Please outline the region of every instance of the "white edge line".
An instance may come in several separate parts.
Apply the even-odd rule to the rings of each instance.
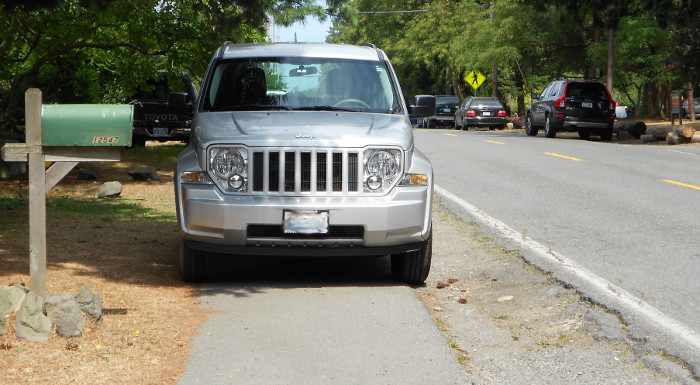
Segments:
[[[641,315],[649,321],[669,332],[681,341],[685,341],[691,345],[694,350],[700,352],[700,334],[629,293],[623,289],[586,269],[569,259],[534,240],[518,232],[441,187],[435,185],[434,189],[437,195],[448,200],[464,209],[469,215],[482,224],[493,230],[502,236],[517,243],[527,250],[537,253],[539,257],[560,267],[564,270],[577,276],[595,288],[607,293],[629,309]]]

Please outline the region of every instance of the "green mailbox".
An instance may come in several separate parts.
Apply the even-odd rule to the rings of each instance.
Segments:
[[[42,127],[42,146],[130,146],[132,139],[133,105],[83,104],[61,104],[51,105],[42,105],[41,123]]]

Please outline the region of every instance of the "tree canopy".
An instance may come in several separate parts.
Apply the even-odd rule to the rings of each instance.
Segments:
[[[312,0],[183,0],[179,1],[157,0],[44,0],[28,2],[21,0],[0,0],[0,118],[0,137],[23,138],[24,91],[33,87],[42,89],[45,103],[121,103],[140,86],[144,85],[161,70],[175,75],[188,71],[196,81],[202,76],[212,52],[224,41],[243,42],[265,41],[266,35],[265,25],[272,17],[279,25],[289,25],[310,16],[318,18],[335,17],[343,14],[342,1],[330,2],[327,10]]]
[[[347,3],[358,11],[356,19],[336,25],[331,41],[349,43],[372,42],[387,51],[397,69],[405,92],[409,95],[424,93],[441,94],[450,91],[461,97],[476,93],[480,96],[497,95],[510,105],[513,112],[523,114],[531,91],[540,91],[551,80],[560,76],[599,77],[613,89],[615,99],[634,108],[641,115],[660,116],[669,92],[683,90],[687,81],[697,87],[700,44],[699,2],[688,0],[569,0],[554,2],[543,0],[409,0],[352,0]],[[498,75],[497,84],[487,81],[476,91],[469,87],[463,77],[472,71],[479,71],[487,76]]]

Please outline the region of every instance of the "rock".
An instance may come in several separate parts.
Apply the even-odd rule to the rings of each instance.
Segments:
[[[4,327],[6,323],[5,315],[8,313],[18,312],[24,299],[26,293],[20,285],[9,287],[0,287],[0,335],[4,335]]]
[[[149,180],[153,179],[156,180],[160,179],[160,178],[156,171],[153,167],[147,166],[143,167],[126,172],[135,180]]]
[[[43,342],[48,341],[50,330],[52,325],[51,321],[43,312],[43,303],[42,298],[38,296],[33,292],[26,293],[26,295],[17,315],[16,328],[16,334],[18,338],[29,341],[38,342]]]
[[[79,169],[78,170],[78,179],[81,180],[96,180],[96,174],[93,170],[81,168]]]
[[[52,294],[47,297],[45,303],[46,313],[60,335],[65,338],[77,337],[82,335],[82,329],[86,326],[77,300],[71,294]]]
[[[6,312],[18,312],[22,303],[27,292],[21,286],[15,285],[17,286],[5,287],[0,287],[0,315],[3,311]],[[5,301],[8,307],[4,309],[3,304]]]
[[[75,294],[75,298],[79,305],[81,310],[97,321],[101,320],[102,316],[102,300],[100,296],[92,291],[88,286],[82,286]]]
[[[510,295],[506,296],[503,296],[497,299],[497,302],[500,303],[509,302],[513,300],[514,298],[514,296]]]
[[[116,181],[106,182],[100,186],[98,194],[98,198],[117,197],[121,195],[122,189],[122,184]]]

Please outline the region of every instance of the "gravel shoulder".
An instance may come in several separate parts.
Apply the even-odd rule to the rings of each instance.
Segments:
[[[518,250],[509,250],[486,230],[471,222],[465,222],[440,206],[438,202],[434,211],[433,267],[425,287],[416,288],[415,292],[428,309],[459,361],[467,370],[472,384],[697,384],[682,364],[660,351],[647,352],[629,336],[624,325],[616,315],[587,301],[576,292],[524,261]]]

